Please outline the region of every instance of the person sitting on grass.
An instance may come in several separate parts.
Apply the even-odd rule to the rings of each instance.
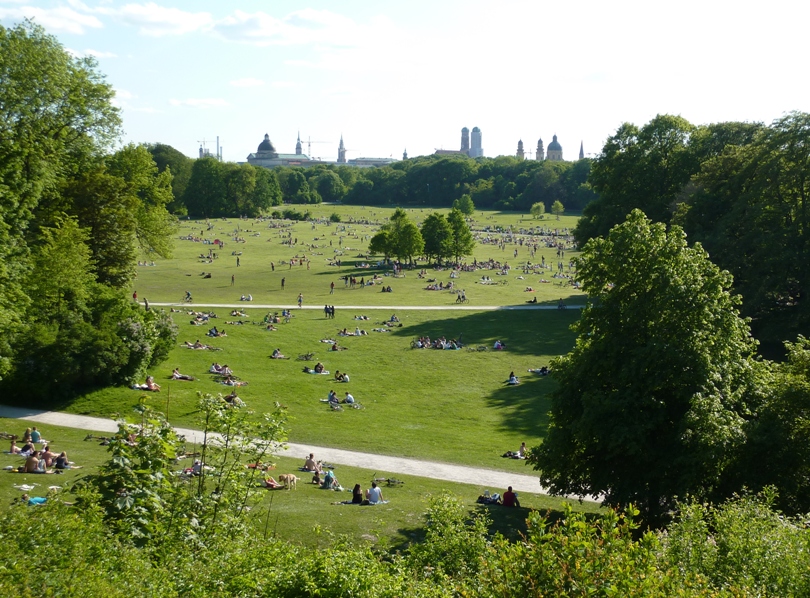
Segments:
[[[303,467],[304,471],[322,472],[321,465],[314,460],[314,453],[310,453],[308,457],[305,461],[305,463]]]
[[[272,359],[285,359],[285,356],[281,353],[280,348],[276,348],[273,352],[271,356]]]
[[[536,304],[537,302],[537,300],[536,295],[532,300],[528,300],[526,303],[532,304]]]
[[[42,439],[41,434],[37,429],[37,427],[33,427],[31,431],[30,438],[31,436],[31,442],[36,443],[44,442]]]
[[[36,450],[32,442],[29,439],[23,446],[20,450],[19,454],[22,456],[27,457],[33,454]]]
[[[507,490],[503,495],[501,501],[502,506],[507,507],[521,507],[517,497],[517,494],[513,492],[512,488],[510,485]]]
[[[314,369],[315,373],[320,374],[322,374],[325,370],[325,369],[324,365],[320,362],[319,362],[315,365]]]
[[[63,450],[56,459],[55,464],[55,468],[58,470],[79,469],[83,466],[78,466],[69,461],[68,457]]]
[[[17,446],[16,442],[13,438],[10,442],[10,448],[8,452],[8,454],[19,454],[21,453],[21,449]]]
[[[222,366],[216,362],[214,362],[209,369],[209,373],[214,374],[221,374],[222,372]]]
[[[154,392],[159,392],[161,388],[158,384],[155,383],[154,379],[151,375],[147,377],[145,382],[146,390]]]
[[[193,377],[189,375],[185,375],[180,373],[177,367],[172,371],[171,379],[175,380],[194,381]]]
[[[323,480],[321,484],[321,489],[325,489],[336,490],[340,489],[340,485],[332,470],[327,470],[324,475]]]
[[[497,350],[503,350],[505,349],[505,345],[499,340],[496,340],[494,344],[494,349]]]
[[[511,371],[507,383],[507,384],[512,385],[517,385],[519,384],[519,380],[516,376],[514,372],[515,371]]]
[[[380,503],[384,501],[381,489],[377,486],[376,482],[372,482],[372,486],[367,490],[366,495],[368,502],[372,505]]]
[[[343,399],[343,403],[348,404],[354,404],[355,400],[353,396],[347,391],[345,394],[345,398]]]
[[[52,464],[57,457],[57,455],[51,451],[48,445],[45,445],[41,452],[41,456],[45,461],[46,467],[51,467]]]

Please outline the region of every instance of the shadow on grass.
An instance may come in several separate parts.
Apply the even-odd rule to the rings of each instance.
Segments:
[[[528,507],[507,508],[500,505],[476,505],[473,512],[485,514],[491,522],[487,530],[489,535],[493,536],[498,533],[511,542],[518,542],[524,539],[528,533],[527,520],[531,512],[538,511],[546,517],[549,527],[553,526],[564,517],[564,512],[557,509],[535,509]],[[391,546],[394,552],[403,552],[411,545],[424,542],[428,529],[424,526],[397,529],[397,535]],[[600,515],[596,513],[586,513],[585,517],[590,520],[597,519]]]
[[[413,338],[427,336],[433,339],[443,336],[449,339],[460,339],[467,349],[481,346],[491,351],[496,340],[500,340],[505,344],[507,352],[523,355],[554,356],[566,354],[573,348],[574,336],[569,327],[579,318],[579,310],[491,310],[476,312],[439,312],[451,315],[393,330],[395,336],[408,336]]]

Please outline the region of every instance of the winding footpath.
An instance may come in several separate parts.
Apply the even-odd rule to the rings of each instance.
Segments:
[[[283,456],[305,459],[311,452],[320,460],[338,465],[344,465],[373,470],[381,474],[407,475],[468,484],[473,480],[475,485],[501,492],[511,485],[516,491],[547,494],[535,476],[435,462],[351,451],[340,449],[290,443],[285,443],[286,451]],[[115,420],[73,414],[0,405],[0,417],[25,420],[40,424],[53,425],[109,434],[117,433],[118,427]],[[202,442],[202,433],[198,430],[175,428],[178,434],[184,435],[188,441],[198,444]]]
[[[356,305],[335,305],[342,310],[349,309],[353,310],[420,311],[450,311],[454,310],[471,311],[490,311],[501,310],[505,311],[528,310],[558,310],[557,305],[538,305],[534,304],[497,306],[475,306],[468,304],[457,304],[446,306],[412,306]],[[323,306],[313,305],[304,305],[300,308],[295,304],[257,304],[253,302],[241,302],[224,304],[204,303],[150,302],[149,306],[178,308],[191,310],[197,308],[219,308],[234,309],[243,308],[266,309],[288,309],[295,311],[301,309],[323,311]],[[581,309],[583,305],[566,305],[566,309]]]

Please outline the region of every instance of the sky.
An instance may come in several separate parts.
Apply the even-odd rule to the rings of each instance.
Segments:
[[[803,0],[736,1],[522,0],[410,0],[406,1],[162,0],[124,3],[112,0],[0,0],[0,24],[9,28],[27,17],[38,22],[76,56],[92,55],[114,89],[123,115],[124,142],[165,143],[194,158],[202,142],[213,152],[218,135],[225,161],[245,161],[267,133],[279,153],[294,153],[298,133],[311,157],[334,161],[342,134],[348,158],[417,156],[460,147],[461,127],[480,127],[485,156],[514,155],[520,139],[532,158],[539,137],[547,147],[556,133],[566,159],[576,159],[582,142],[586,156],[597,156],[606,140],[624,121],[642,125],[658,114],[679,114],[694,124],[728,121],[770,122],[793,110],[810,112],[810,87],[804,62],[810,3]]]

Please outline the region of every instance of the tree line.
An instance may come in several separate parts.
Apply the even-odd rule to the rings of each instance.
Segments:
[[[364,205],[398,205],[450,207],[463,198],[471,200],[475,207],[527,211],[539,204],[556,213],[562,210],[580,211],[597,196],[588,181],[591,165],[590,158],[575,162],[529,161],[508,156],[472,159],[465,156],[423,156],[376,168],[361,168],[339,165],[317,165],[309,168],[280,166],[270,170],[235,163],[221,164],[212,158],[190,159],[170,146],[155,144],[149,147],[161,171],[168,167],[172,174],[175,201],[170,207],[174,213],[207,216],[242,214],[252,216],[281,203],[312,204],[324,201]]]
[[[172,202],[171,174],[159,171],[146,147],[130,145],[115,149],[121,134],[119,110],[111,103],[115,92],[99,72],[93,58],[73,58],[55,39],[38,26],[27,21],[10,29],[0,26],[0,236],[0,381],[6,389],[14,389],[30,404],[41,399],[56,400],[79,389],[135,380],[151,365],[166,359],[177,332],[167,314],[140,309],[124,294],[134,278],[138,256],[170,257],[175,220],[166,207]]]

